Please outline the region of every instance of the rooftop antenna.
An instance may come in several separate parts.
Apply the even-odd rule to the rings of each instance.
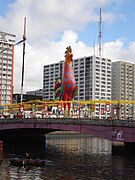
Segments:
[[[23,89],[24,75],[24,62],[25,52],[25,48],[26,34],[26,16],[24,19],[24,28],[23,41],[23,55],[22,68],[22,76],[21,89],[21,105],[23,101]]]
[[[102,47],[102,18],[101,5],[100,8],[100,14],[98,26],[99,30],[98,40],[99,48],[98,50],[100,51],[98,52],[100,57],[101,57]]]

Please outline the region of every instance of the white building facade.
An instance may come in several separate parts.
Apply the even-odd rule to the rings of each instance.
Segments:
[[[55,82],[58,77],[62,77],[63,70],[64,66],[64,61],[61,61],[58,63],[47,65],[45,65],[43,69],[43,99],[47,100],[54,99],[54,88]]]
[[[122,100],[135,101],[135,64],[134,64],[127,62],[122,61],[112,62],[112,100]],[[125,118],[123,119],[131,118],[135,119],[135,104],[125,103],[121,104],[119,104],[119,118]]]
[[[93,56],[89,56],[91,57],[86,57],[79,59],[78,60],[78,67],[76,63],[77,62],[75,59],[74,63],[74,67],[75,77],[78,77],[78,79],[77,83],[79,88],[78,99],[79,100],[83,99],[86,100],[111,100],[111,60],[109,59]],[[95,104],[95,110],[96,111],[92,112],[92,116],[102,118],[106,118],[110,116],[110,112],[106,112],[106,105],[105,103]],[[102,108],[103,112],[101,114],[101,110]],[[78,70],[78,75],[77,73]]]
[[[110,59],[102,58],[94,56],[88,56],[90,57],[85,57],[73,60],[73,66],[74,74],[78,87],[78,93],[75,98],[75,100],[111,100],[111,61]],[[44,66],[43,81],[43,99],[54,99],[54,94],[53,92],[56,79],[60,76],[62,77],[64,65],[64,61],[59,62],[61,63],[52,64]],[[101,118],[105,118],[110,116],[110,112],[106,112],[105,109],[106,109],[105,104],[96,104],[95,106],[95,110],[96,111],[92,112],[92,116]],[[104,112],[101,116],[101,108],[104,109]]]
[[[13,83],[14,67],[14,49],[15,39],[15,35],[3,32],[0,32],[0,103],[1,105],[8,104],[12,103],[13,87]]]

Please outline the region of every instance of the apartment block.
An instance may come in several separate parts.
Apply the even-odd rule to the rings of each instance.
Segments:
[[[127,62],[122,61],[112,62],[112,100],[124,100],[135,101],[135,64],[134,64]],[[130,118],[134,118],[135,120],[135,105],[129,103],[122,103],[124,104],[119,104],[118,110],[119,116],[119,118],[123,118],[125,119]]]
[[[0,104],[5,105],[3,104],[8,104],[12,103],[13,86],[13,82],[14,66],[14,49],[15,39],[15,35],[3,32],[0,31]]]
[[[73,61],[73,66],[74,74],[78,87],[78,93],[76,97],[74,98],[77,100],[111,100],[111,60],[109,59],[94,56],[90,56],[88,57],[79,58],[74,60]],[[58,77],[60,76],[62,77],[64,66],[64,61],[59,62],[61,63],[52,64],[44,66],[43,81],[43,98],[48,100],[50,99],[54,99],[54,95],[53,91],[55,82]],[[110,112],[106,112],[101,115],[100,108],[104,108],[105,111],[105,104],[96,104],[95,109],[95,110],[92,115],[95,116],[102,118],[106,118],[106,117],[110,116]]]

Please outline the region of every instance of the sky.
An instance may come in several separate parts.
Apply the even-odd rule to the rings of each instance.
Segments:
[[[113,61],[125,61],[135,63],[135,13],[134,9],[135,5],[135,0],[63,0],[0,0],[0,31],[11,33],[16,35],[16,43],[22,39],[24,26],[24,19],[26,16],[26,48],[24,70],[24,85],[23,89],[24,93],[27,91],[31,91],[43,88],[43,69],[44,65],[58,62],[64,59],[64,54],[66,47],[70,45],[72,47],[73,55],[73,59],[80,58],[93,55],[95,50],[95,55],[98,55],[98,42],[99,30],[98,26],[100,10],[100,6],[102,10],[102,40],[101,38],[102,46],[102,57],[109,58]],[[15,46],[14,79],[14,93],[21,93],[21,87],[22,55],[23,45],[21,44]]]

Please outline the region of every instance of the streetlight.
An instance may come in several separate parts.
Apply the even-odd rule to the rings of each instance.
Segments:
[[[25,41],[23,40],[25,39],[21,40],[15,44],[13,45],[15,46]],[[2,53],[7,50],[9,49],[9,47],[4,49],[0,52]]]

